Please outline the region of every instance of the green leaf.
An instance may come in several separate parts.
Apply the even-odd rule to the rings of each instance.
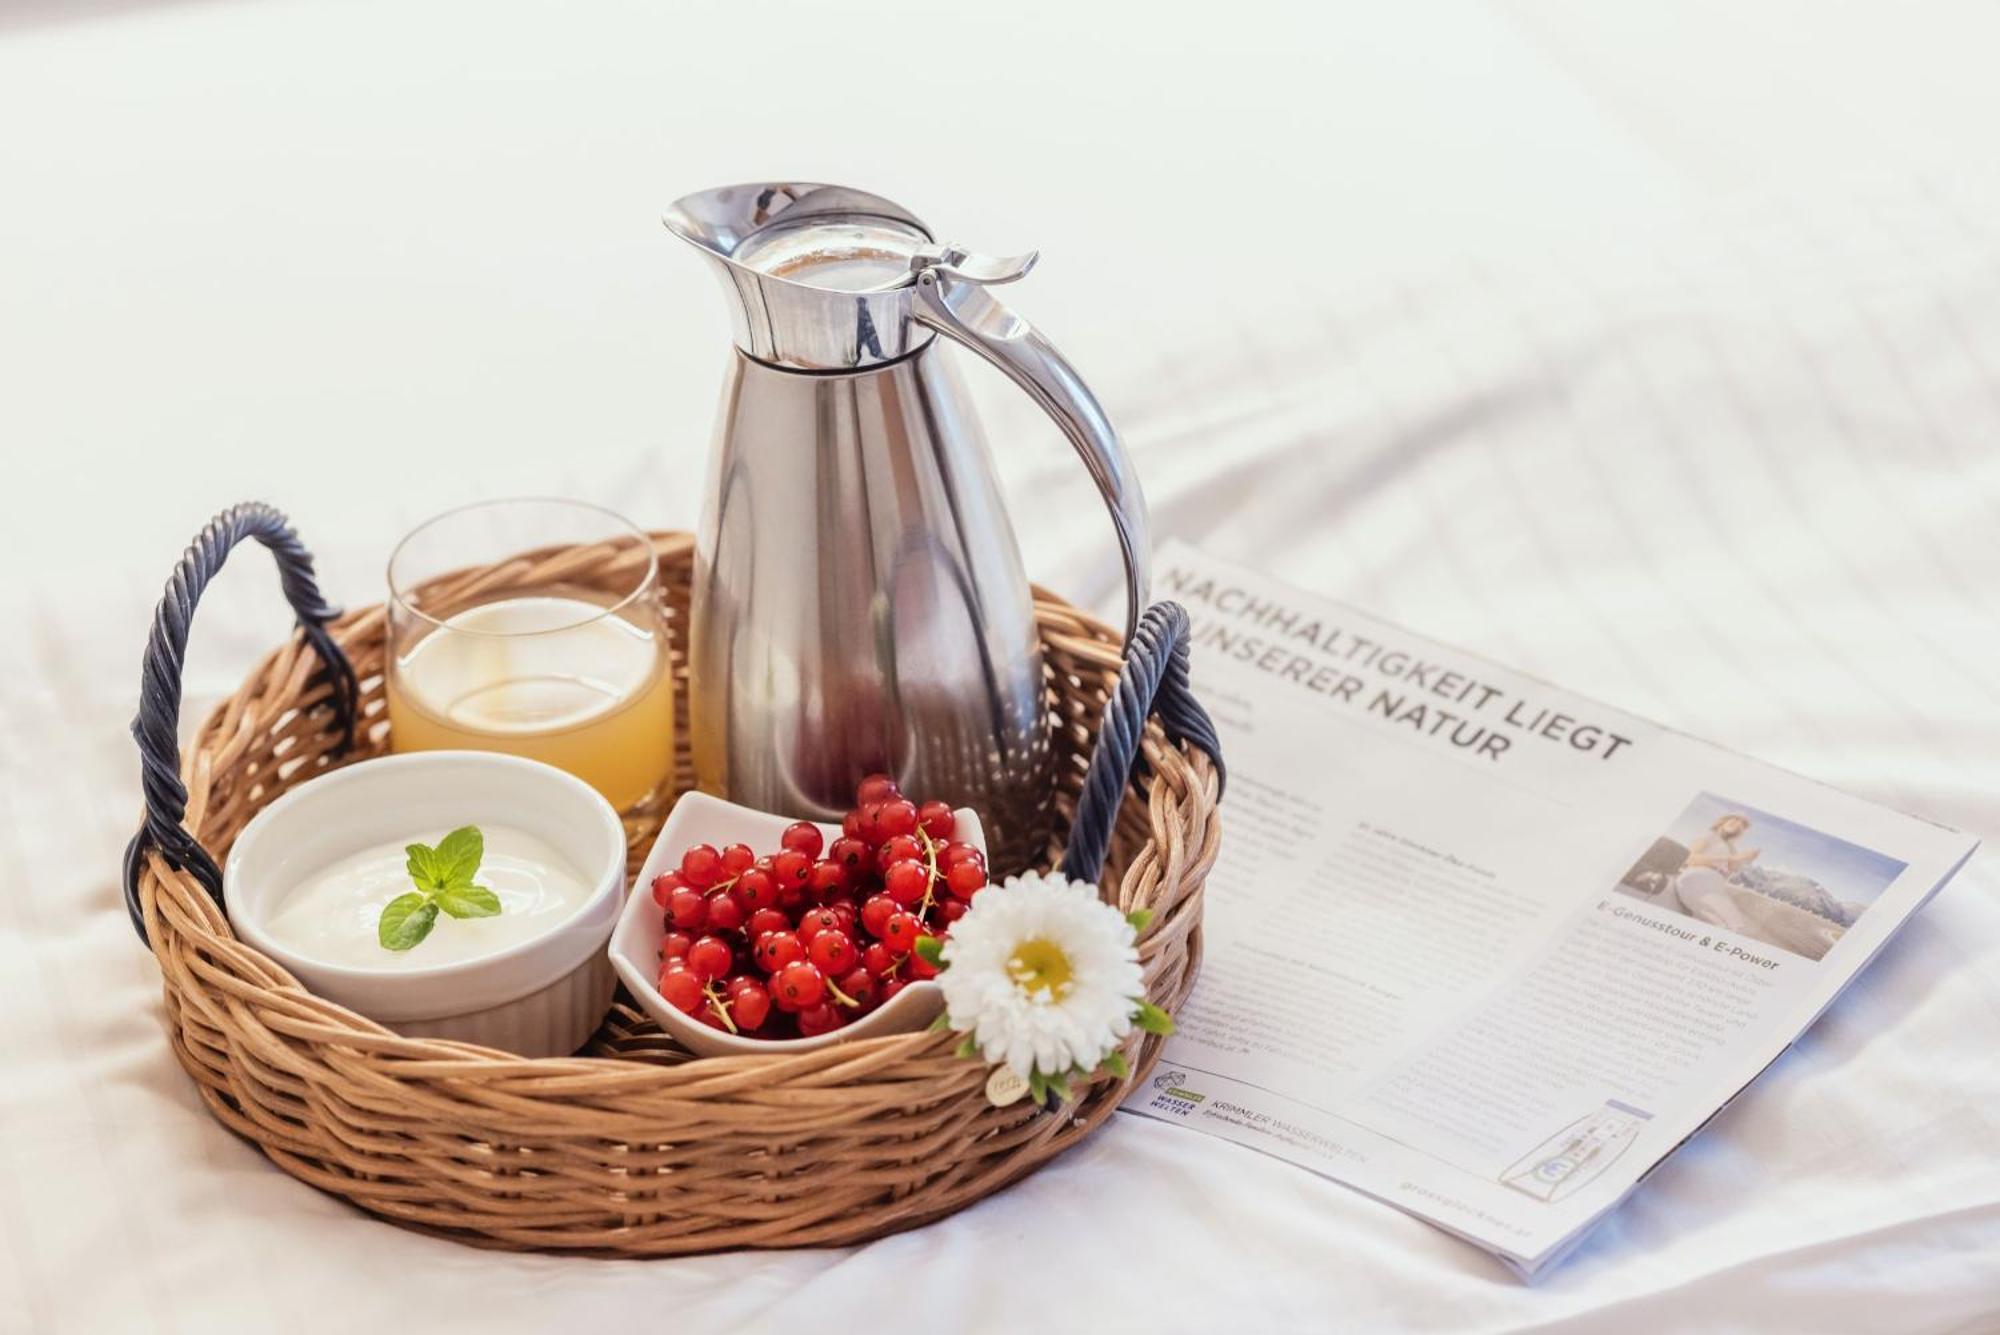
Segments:
[[[1157,1035],[1171,1035],[1175,1029],[1173,1020],[1163,1009],[1149,1002],[1142,1002],[1134,1018],[1135,1024],[1146,1033]]]
[[[1030,1095],[1037,1104],[1044,1104],[1047,1100],[1047,1079],[1038,1068],[1031,1070],[1028,1080]]]
[[[1119,1079],[1125,1079],[1130,1075],[1129,1064],[1121,1051],[1113,1050],[1104,1057],[1100,1064],[1100,1069],[1109,1073]]]
[[[1060,1101],[1068,1101],[1071,1097],[1071,1090],[1066,1076],[1057,1076],[1050,1078],[1045,1082],[1047,1089],[1055,1094]]]
[[[408,875],[419,889],[429,891],[440,887],[443,883],[438,874],[439,864],[436,850],[422,843],[414,843],[406,846]]]
[[[912,951],[919,957],[932,966],[942,968],[941,953],[943,943],[937,938],[926,935],[918,936]]]
[[[1127,921],[1133,929],[1135,935],[1142,933],[1152,920],[1154,916],[1153,910],[1140,908],[1132,911],[1125,915]]]
[[[397,951],[408,950],[423,940],[430,932],[438,916],[438,905],[427,895],[416,890],[395,898],[383,908],[378,924],[378,940],[384,948]]]
[[[502,910],[501,902],[495,892],[485,886],[453,884],[435,893],[435,901],[444,912],[456,918],[477,918],[498,915]]]
[[[436,873],[445,885],[469,885],[483,858],[483,835],[478,827],[469,825],[451,831],[440,842],[435,851]]]
[[[938,1032],[951,1028],[949,1012],[939,1014],[929,1027],[929,1032]]]
[[[980,1048],[975,1037],[968,1033],[955,1050],[955,1055],[960,1058],[972,1058],[980,1055]]]

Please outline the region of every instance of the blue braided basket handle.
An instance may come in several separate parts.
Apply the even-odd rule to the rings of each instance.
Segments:
[[[181,779],[178,735],[184,658],[192,616],[203,591],[237,543],[252,537],[272,552],[279,569],[283,590],[304,636],[323,664],[319,679],[333,683],[332,704],[342,731],[341,750],[353,745],[358,685],[351,665],[325,626],[339,612],[324,601],[314,577],[313,561],[282,513],[269,505],[250,501],[221,512],[194,538],[169,581],[156,611],[142,667],[140,705],[131,729],[140,749],[145,820],[127,847],[124,860],[124,894],[129,913],[142,941],[147,940],[139,891],[140,874],[146,852],[157,849],[171,867],[191,873],[220,908],[223,904],[221,871],[212,857],[183,826],[188,796]]]
[[[1060,871],[1070,878],[1095,883],[1101,876],[1117,814],[1129,785],[1139,776],[1134,767],[1143,765],[1140,744],[1148,717],[1156,714],[1170,742],[1194,746],[1208,756],[1216,768],[1219,794],[1226,777],[1219,740],[1210,717],[1191,692],[1188,668],[1190,621],[1184,607],[1168,600],[1148,607],[1124,649],[1125,660],[1116,690],[1107,702],[1097,740],[1080,795]]]

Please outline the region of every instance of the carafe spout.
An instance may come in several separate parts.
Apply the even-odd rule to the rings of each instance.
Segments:
[[[663,215],[664,226],[707,258],[724,285],[735,344],[747,354],[768,364],[791,370],[849,371],[896,360],[927,344],[933,335],[911,317],[911,256],[932,243],[930,233],[916,217],[885,198],[854,189],[814,183],[752,183],[702,191],[676,200]]]

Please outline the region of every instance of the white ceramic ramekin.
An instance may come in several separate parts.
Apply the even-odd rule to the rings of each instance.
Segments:
[[[694,791],[681,795],[648,856],[610,944],[610,960],[633,997],[678,1043],[700,1056],[758,1053],[797,1053],[851,1040],[923,1029],[943,1010],[943,994],[934,981],[912,982],[888,1002],[847,1027],[814,1037],[768,1039],[736,1035],[708,1026],[673,1008],[659,993],[660,954],[666,932],[663,914],[649,891],[654,876],[678,866],[681,855],[692,844],[708,843],[718,848],[741,842],[762,853],[778,849],[783,830],[796,819],[759,811]],[[952,837],[986,851],[982,826],[972,809],[958,808]],[[819,826],[828,843],[841,834],[838,825]]]
[[[409,1036],[459,1040],[533,1057],[567,1055],[581,1047],[609,1009],[615,981],[604,950],[624,903],[626,842],[618,814],[592,787],[553,766],[513,756],[476,751],[432,751],[362,761],[304,783],[262,810],[238,836],[225,863],[224,884],[229,920],[239,937],[286,968],[309,990]],[[427,967],[370,969],[331,964],[300,955],[269,937],[263,924],[291,890],[316,871],[363,848],[466,825],[511,825],[542,838],[570,861],[591,889],[580,908],[546,934],[484,958]]]

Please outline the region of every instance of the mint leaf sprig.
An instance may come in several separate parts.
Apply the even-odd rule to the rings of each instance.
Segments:
[[[474,825],[448,832],[435,848],[417,842],[406,846],[408,873],[416,888],[385,904],[378,921],[378,941],[385,948],[396,952],[411,949],[429,935],[441,911],[459,919],[498,916],[503,907],[493,890],[472,883],[484,855],[483,833]]]

